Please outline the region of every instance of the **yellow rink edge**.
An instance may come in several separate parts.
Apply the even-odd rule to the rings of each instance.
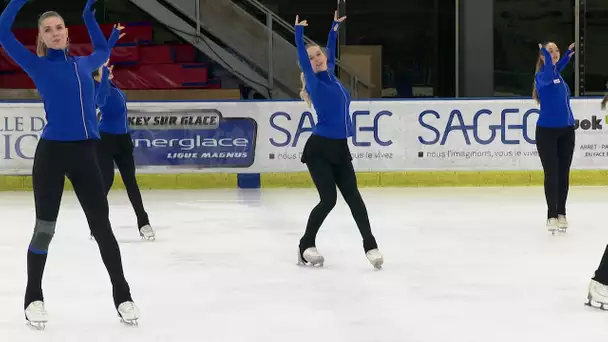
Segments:
[[[543,182],[543,171],[436,171],[434,172],[361,172],[357,173],[358,184],[362,187],[460,187],[491,186],[495,187],[512,186],[540,186]],[[237,174],[219,173],[201,173],[199,174],[138,174],[137,178],[141,189],[200,189],[223,188],[237,188]],[[261,173],[261,188],[304,188],[313,187],[312,180],[306,171],[298,173]],[[572,170],[571,175],[571,186],[586,185],[591,186],[608,185],[608,170]],[[28,191],[32,189],[31,176],[0,176],[0,191]],[[118,173],[115,178],[114,189],[125,189]],[[70,182],[66,180],[66,190],[72,190]]]

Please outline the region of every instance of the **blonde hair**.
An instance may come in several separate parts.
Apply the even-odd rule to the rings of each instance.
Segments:
[[[310,96],[310,95],[306,89],[306,82],[304,73],[301,73],[300,76],[302,87],[299,93],[300,98],[306,102],[309,108],[310,106],[311,108],[312,102]]]
[[[312,106],[312,101],[310,97],[310,95],[306,89],[306,82],[304,73],[303,72],[300,74],[300,78],[302,87],[299,93],[300,98],[306,102],[309,108]],[[307,43],[306,48],[307,49],[311,47],[319,47],[319,48],[324,55],[326,55],[326,54],[323,48],[322,48],[317,44],[308,44]]]
[[[47,55],[47,47],[42,39],[41,40],[40,34],[38,34],[37,39],[37,43],[36,52],[39,57],[42,57]],[[38,22],[39,29],[42,23],[45,19],[53,17],[57,17],[63,20],[63,19],[57,12],[53,11],[47,11],[40,16]]]
[[[535,74],[535,76],[533,86],[532,98],[538,103],[540,103],[539,97],[538,96],[538,92],[536,86],[536,75],[541,69],[543,65],[543,62],[540,55],[539,55],[536,63]]]
[[[538,96],[538,92],[536,88],[536,75],[542,68],[544,64],[543,59],[542,51],[539,51],[538,58],[536,63],[535,76],[533,86],[532,98],[538,103],[540,103],[539,97]],[[549,41],[547,42],[542,44],[543,48],[545,48],[550,44],[556,44],[553,42]]]

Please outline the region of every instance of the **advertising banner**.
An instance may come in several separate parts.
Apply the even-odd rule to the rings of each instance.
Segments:
[[[351,115],[354,127],[354,136],[348,140],[356,171],[493,170],[541,170],[535,143],[535,129],[540,107],[531,100],[424,100],[420,101],[358,101],[351,104]],[[138,173],[220,172],[295,172],[307,170],[300,160],[304,146],[316,124],[316,113],[301,101],[254,102],[169,102],[129,103],[129,121]],[[43,106],[38,103],[0,103],[0,174],[30,174],[36,145],[45,123]],[[602,112],[599,99],[577,99],[570,102],[576,121],[576,141],[573,164],[574,169],[608,169],[607,112]]]
[[[257,123],[253,118],[224,116],[221,111],[214,107],[204,108],[199,105],[190,107],[177,109],[164,106],[137,106],[129,112],[129,119],[134,147],[135,162],[141,168],[170,166],[176,168],[200,169],[205,168],[247,168],[253,165],[255,157],[255,147],[257,131]]]

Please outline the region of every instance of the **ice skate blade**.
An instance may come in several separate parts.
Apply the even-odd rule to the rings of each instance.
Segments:
[[[121,317],[120,319],[121,323],[122,323],[129,326],[138,326],[138,319],[128,320],[126,320]]]
[[[298,252],[298,259],[297,264],[298,266],[307,267],[314,267],[319,268],[323,267],[324,263],[324,257],[321,256],[319,259],[312,262],[309,262],[303,259]]]
[[[313,263],[304,261],[303,260],[299,260],[297,264],[298,266],[307,267],[322,268],[324,265],[324,260],[317,261]]]
[[[40,331],[44,331],[46,327],[46,322],[38,322],[26,321],[26,325],[31,329],[37,330]]]
[[[152,237],[145,237],[145,236],[140,234],[141,239],[147,241],[155,241],[155,237],[154,236]]]
[[[565,234],[567,233],[567,229],[564,229],[561,228],[557,229],[551,229],[547,230],[551,233],[552,236],[559,234]]]
[[[591,307],[591,308],[603,311],[608,311],[608,306],[605,304],[599,302],[593,301],[594,300],[588,298],[586,302],[585,301],[585,305]]]

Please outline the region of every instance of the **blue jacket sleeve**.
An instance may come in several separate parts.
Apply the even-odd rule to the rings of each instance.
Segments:
[[[552,58],[549,52],[543,47],[541,51],[544,57],[544,64],[541,70],[535,76],[537,87],[538,88],[546,86],[552,83],[553,81],[558,75],[557,67],[553,63]]]
[[[85,63],[88,67],[90,72],[92,72],[100,67],[109,59],[111,52],[112,47],[118,39],[119,35],[119,31],[116,29],[114,29],[110,38],[103,48],[95,49],[91,55],[84,57]]]
[[[0,16],[0,43],[10,57],[23,69],[30,74],[34,71],[41,59],[26,48],[18,41],[12,32],[11,29],[18,12],[28,0],[12,0],[7,6]]]
[[[304,39],[304,27],[300,25],[296,25],[295,30],[295,39],[299,64],[305,78],[308,90],[315,88],[317,80],[308,55],[305,44]]]
[[[327,59],[327,63],[328,69],[333,70],[335,69],[336,59],[336,52],[337,32],[338,27],[339,29],[340,22],[334,21],[329,31],[327,45],[326,49]]]
[[[90,10],[91,3],[90,5],[91,0],[89,0],[85,9],[83,13],[83,18],[89,34],[92,44],[94,50],[107,48],[108,41],[106,39],[100,27],[95,18],[95,11]]]
[[[558,72],[564,71],[563,70],[570,61],[571,59],[570,54],[574,51],[568,50],[567,50],[565,55],[558,61],[556,65]]]
[[[109,86],[109,71],[107,67],[103,65],[102,70],[102,76],[99,84],[97,88],[96,87],[96,92],[95,97],[97,106],[100,108],[104,106],[107,98],[109,94],[110,87]]]

